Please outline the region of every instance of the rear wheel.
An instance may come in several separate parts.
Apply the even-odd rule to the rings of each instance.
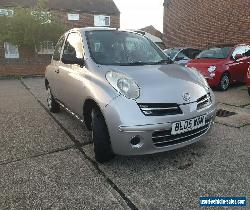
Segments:
[[[91,115],[92,121],[92,137],[94,144],[94,148],[95,158],[98,162],[102,163],[110,160],[114,158],[114,154],[112,150],[108,129],[104,118],[102,114],[99,110],[98,108],[93,108],[92,111]]]
[[[58,113],[60,110],[60,106],[56,101],[53,96],[51,92],[51,90],[48,84],[47,89],[47,101],[48,107],[50,112],[54,113]]]
[[[221,78],[219,85],[220,90],[225,91],[229,88],[230,84],[230,78],[228,73],[224,73]]]
[[[248,88],[248,93],[250,97],[250,88]]]

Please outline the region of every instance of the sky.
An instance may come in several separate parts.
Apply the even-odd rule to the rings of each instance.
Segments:
[[[121,13],[121,28],[128,29],[138,29],[142,28],[146,26],[152,25],[157,29],[162,32],[163,30],[163,0],[114,0]]]

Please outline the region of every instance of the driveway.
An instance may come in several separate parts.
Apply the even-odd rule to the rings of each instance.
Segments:
[[[0,209],[151,209],[199,209],[199,196],[249,196],[250,182],[249,174],[250,148],[249,142],[250,130],[250,99],[244,86],[236,86],[225,92],[215,92],[219,109],[225,110],[234,115],[227,117],[217,117],[216,124],[207,139],[198,143],[181,149],[160,154],[137,157],[124,157],[118,156],[109,163],[99,164],[95,162],[90,134],[82,123],[63,110],[57,114],[50,114],[47,109],[43,77],[18,80],[0,80],[0,165]]]

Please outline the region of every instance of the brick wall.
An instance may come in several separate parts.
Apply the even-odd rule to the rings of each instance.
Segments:
[[[77,28],[94,26],[94,14],[82,13],[76,13],[79,14],[79,21],[69,21],[67,16],[68,12],[64,11],[56,11],[54,13],[60,23],[61,23],[65,26],[66,30],[68,30],[72,28]],[[111,26],[109,27],[119,28],[120,26],[120,16],[118,15],[107,15],[111,17]],[[73,11],[72,13],[74,13]]]
[[[227,0],[215,0],[211,1],[199,0],[168,0],[164,10],[164,40],[168,48],[169,47],[181,47],[190,46],[204,48],[211,45],[220,44],[227,44],[231,43],[235,44],[242,43],[250,43],[250,0],[244,0],[231,1]]]
[[[40,75],[44,74],[45,68],[50,62],[51,56],[49,55],[34,55],[30,50],[26,49],[19,49],[19,53],[20,59],[5,59],[4,52],[4,47],[3,42],[0,46],[0,76],[5,76],[36,75]],[[67,12],[63,11],[56,11],[55,14],[59,21],[64,25],[66,30],[77,27],[83,27],[94,26],[94,14],[80,13],[80,21],[68,21]],[[120,27],[120,15],[116,16],[111,16],[111,27],[116,27],[114,28]]]

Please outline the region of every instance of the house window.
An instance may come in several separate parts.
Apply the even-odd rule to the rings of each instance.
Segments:
[[[76,14],[68,13],[68,20],[71,21],[78,21],[80,18],[79,14]]]
[[[53,54],[54,52],[54,43],[51,41],[43,41],[42,43],[41,41],[39,48],[37,49],[37,53],[40,54]]]
[[[94,25],[97,26],[110,26],[110,16],[99,15],[95,15],[94,18]]]
[[[17,46],[7,42],[5,42],[4,45],[5,54],[5,58],[19,58],[18,46],[17,48]]]
[[[52,20],[51,14],[50,12],[38,11],[32,11],[31,14],[33,16],[38,20],[40,20],[42,24],[51,23],[51,18]]]
[[[11,17],[14,15],[14,11],[10,9],[0,9],[0,16],[4,16]]]

